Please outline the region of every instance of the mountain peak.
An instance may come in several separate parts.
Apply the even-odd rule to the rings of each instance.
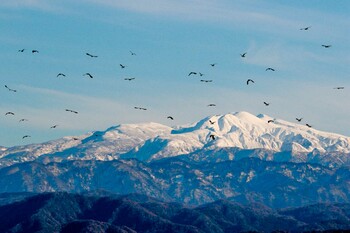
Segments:
[[[235,116],[238,118],[248,120],[253,122],[257,119],[255,118],[259,118],[259,117],[252,114],[248,112],[244,111],[239,111],[241,112],[235,112],[230,114]],[[229,115],[229,114],[225,114],[228,115]],[[261,115],[263,114],[258,114]]]

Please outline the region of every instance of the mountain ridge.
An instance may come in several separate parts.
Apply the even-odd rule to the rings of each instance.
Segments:
[[[154,123],[126,124],[111,127],[103,131],[97,131],[76,137],[67,137],[43,143],[8,148],[0,151],[0,167],[6,166],[20,162],[37,160],[58,161],[77,159],[94,160],[110,160],[122,158],[136,158],[144,161],[148,161],[187,154],[202,150],[209,151],[219,148],[239,148],[243,150],[262,149],[274,152],[289,152],[292,157],[305,156],[305,154],[314,154],[321,155],[338,153],[333,160],[333,164],[350,164],[347,154],[350,154],[350,138],[342,135],[315,130],[306,126],[277,119],[262,114],[255,116],[247,112],[237,112],[221,115],[210,116],[192,124],[172,127]],[[268,123],[271,118],[275,122]],[[216,140],[211,139],[212,134]]]
[[[207,203],[220,199],[230,199],[241,203],[258,202],[274,208],[298,206],[320,202],[337,202],[350,203],[350,187],[348,181],[350,177],[349,167],[342,167],[333,169],[316,164],[263,161],[257,158],[246,158],[236,161],[226,161],[215,163],[208,163],[198,164],[184,161],[177,157],[172,157],[148,163],[134,159],[106,161],[90,160],[82,160],[43,164],[39,162],[29,162],[17,164],[0,169],[0,193],[17,192],[55,192],[64,191],[77,193],[98,190],[104,190],[118,194],[139,193],[166,201],[173,201],[194,205]]]
[[[2,220],[0,227],[1,232],[14,232],[18,233],[25,232],[112,232],[169,232],[186,233],[195,232],[200,233],[213,232],[217,233],[230,232],[265,232],[282,231],[295,232],[337,230],[350,230],[350,204],[315,204],[297,208],[281,209],[272,209],[261,204],[255,203],[244,205],[227,200],[222,200],[195,207],[190,207],[177,203],[169,203],[139,195],[111,196],[88,196],[80,194],[63,193],[48,193],[36,195],[19,202],[15,202],[11,204],[0,206],[0,216]]]

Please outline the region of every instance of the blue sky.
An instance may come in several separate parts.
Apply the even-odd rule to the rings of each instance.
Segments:
[[[350,1],[313,0],[309,1],[265,1],[151,0],[147,1],[135,0],[64,0],[60,1],[40,0],[6,0],[0,2],[0,74],[1,80],[0,101],[0,145],[5,146],[41,142],[69,135],[77,135],[95,130],[101,130],[120,123],[157,122],[170,125],[191,123],[209,115],[240,111],[246,111],[256,114],[262,113],[294,122],[296,117],[302,117],[316,129],[334,132],[350,136],[350,95],[349,91],[350,37]],[[205,73],[204,77],[187,77],[190,71]],[[256,84],[249,86],[244,84],[248,78],[254,79]],[[65,108],[77,110],[79,115],[66,113]],[[133,110],[134,106],[146,107],[148,111]],[[98,55],[97,59],[86,57],[86,52]],[[88,72],[94,75],[94,80],[81,75]],[[199,79],[212,79],[213,83],[201,83]],[[265,72],[266,67],[274,67],[276,72]],[[15,112],[16,116],[4,116],[7,111]],[[4,85],[17,90],[17,93],[9,92]],[[131,83],[123,79],[127,77],[136,77]],[[302,32],[299,28],[311,26],[310,30]],[[324,49],[321,44],[331,44],[332,48]],[[56,78],[57,73],[64,73],[67,77]],[[40,54],[30,54],[32,49],[38,49]],[[247,58],[241,58],[239,54],[247,51]],[[263,101],[272,102],[268,108],[264,106]],[[174,122],[165,118],[169,115],[174,116]],[[338,86],[344,86],[345,90],[333,90]],[[32,136],[22,141],[22,136],[27,134]],[[217,104],[215,108],[206,107],[211,103]],[[119,64],[128,65],[125,69],[120,69]],[[22,118],[27,118],[28,122],[17,122]],[[16,52],[23,48],[27,50],[23,53]],[[138,54],[131,57],[130,50]],[[55,130],[49,126],[59,124]],[[214,68],[209,63],[218,63]]]

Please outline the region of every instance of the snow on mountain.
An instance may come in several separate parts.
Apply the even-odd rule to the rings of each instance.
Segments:
[[[146,160],[154,159],[185,154],[204,149],[211,150],[216,148],[235,147],[243,149],[251,149],[262,148],[268,150],[279,152],[284,151],[290,151],[294,154],[316,152],[320,154],[328,152],[350,153],[350,138],[341,135],[319,131],[300,124],[291,123],[286,121],[275,119],[273,124],[267,122],[273,118],[262,114],[255,116],[246,112],[238,112],[236,113],[208,117],[192,125],[176,127],[168,134],[149,139],[121,157],[133,157]],[[217,138],[213,141],[209,135],[213,135]]]
[[[145,161],[186,154],[201,150],[212,150],[218,148],[234,147],[244,149],[253,149],[260,148],[277,152],[290,151],[294,155],[302,153],[312,153],[316,155],[328,153],[340,153],[345,154],[350,153],[350,138],[338,134],[322,132],[306,126],[277,119],[271,123],[267,122],[273,118],[262,114],[255,116],[246,112],[237,112],[223,115],[217,115],[205,118],[193,124],[184,126],[170,127],[155,123],[131,124],[125,124],[112,127],[104,131],[98,131],[77,137],[68,137],[40,144],[13,147],[0,151],[0,166],[6,166],[14,163],[38,159],[44,162],[75,159],[100,160],[110,160],[118,158],[137,158]],[[216,139],[212,140],[209,135],[214,135]]]

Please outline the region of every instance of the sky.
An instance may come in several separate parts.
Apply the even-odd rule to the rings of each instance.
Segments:
[[[256,115],[263,113],[275,118],[295,122],[295,117],[302,117],[304,123],[308,123],[318,130],[328,131],[350,136],[350,54],[350,2],[346,0],[297,0],[293,1],[223,0],[61,0],[1,0],[0,5],[0,114],[0,145],[5,147],[42,142],[70,135],[78,135],[126,123],[156,122],[170,126],[192,123],[210,115],[241,111],[246,111]],[[191,71],[204,73],[202,77],[198,75],[187,76]],[[246,79],[253,79],[255,83],[246,86]],[[135,106],[147,108],[147,111],[135,110]],[[66,112],[65,108],[75,110],[80,114]],[[87,57],[85,53],[96,54],[97,58]],[[201,79],[214,80],[209,83],[200,82]],[[95,78],[89,79],[84,73],[90,73]],[[58,73],[64,73],[67,77],[56,77]],[[8,91],[5,85],[18,92]],[[275,71],[264,71],[271,66]],[[321,44],[333,46],[324,49]],[[245,58],[240,57],[241,53],[247,53]],[[311,26],[307,31],[299,29]],[[340,91],[334,87],[346,87]],[[10,111],[16,115],[4,115]],[[134,76],[132,81],[123,80]],[[172,116],[174,120],[169,120],[166,116]],[[22,139],[25,134],[32,137]],[[217,105],[209,108],[208,103]],[[127,67],[122,70],[119,64]],[[23,118],[29,121],[18,122]],[[54,129],[50,129],[54,125],[59,125]],[[23,53],[17,51],[25,48]],[[40,52],[32,54],[32,50]],[[271,105],[265,106],[264,101]]]

